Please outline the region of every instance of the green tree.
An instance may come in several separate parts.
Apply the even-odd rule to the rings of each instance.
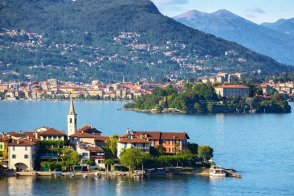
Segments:
[[[210,146],[204,145],[200,146],[199,145],[198,151],[198,155],[206,161],[212,158],[213,156],[213,150]]]
[[[158,155],[161,156],[166,154],[166,148],[162,145],[157,145],[156,148],[158,152]]]
[[[115,157],[117,156],[117,144],[119,137],[117,135],[113,135],[109,137],[106,141],[107,148],[112,152],[114,158]]]
[[[188,148],[193,155],[197,154],[198,150],[198,146],[199,148],[198,144],[194,143],[192,143],[188,142]]]
[[[124,167],[128,168],[132,171],[134,170],[143,164],[146,159],[150,158],[150,154],[147,154],[142,151],[142,150],[134,148],[129,148],[131,149],[126,149],[125,151],[121,153],[120,158],[120,162]]]
[[[70,170],[76,165],[79,164],[80,160],[80,158],[77,152],[74,150],[70,148],[66,148],[62,150],[60,158],[62,160],[61,163],[61,164],[65,171]]]
[[[108,172],[109,165],[110,166],[115,164],[115,161],[111,159],[106,159],[103,161],[106,166]]]

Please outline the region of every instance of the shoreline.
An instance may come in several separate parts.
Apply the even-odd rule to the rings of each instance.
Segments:
[[[163,176],[167,177],[174,176],[195,176],[210,177],[209,168],[199,168],[179,167],[176,167],[172,168],[168,168],[172,171],[168,171],[164,173],[148,173],[143,176],[150,177]],[[96,173],[98,173],[102,176],[107,177],[124,177],[135,178],[140,177],[135,173],[137,172],[121,171],[88,171],[82,172],[78,171],[80,172],[61,172],[62,175],[59,177],[84,177],[85,175],[88,177],[94,177]],[[21,172],[7,173],[6,175],[0,176],[0,178],[19,177],[24,176],[29,177],[27,176],[34,177],[54,177],[54,172],[33,171],[31,172]],[[241,178],[241,175],[236,172],[235,170],[231,169],[225,169],[226,175],[226,177],[239,178]],[[184,171],[186,170],[192,170],[190,171]]]
[[[206,115],[223,114],[246,114],[244,115],[251,114],[249,115],[254,114],[288,114],[292,113],[292,111],[288,112],[251,112],[214,112],[206,112],[198,113],[200,112],[192,113],[188,113],[174,108],[170,108],[159,112],[154,109],[150,109],[144,110],[133,108],[122,108],[118,110],[120,110],[131,111],[140,113],[153,114],[176,114],[193,115],[202,115],[200,114]]]

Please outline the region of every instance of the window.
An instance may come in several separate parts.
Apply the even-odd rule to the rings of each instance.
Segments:
[[[12,156],[12,159],[16,159],[16,155],[14,153]]]
[[[72,118],[70,118],[70,123],[72,123]]]
[[[82,156],[87,157],[88,155],[88,153],[82,153]]]
[[[173,148],[170,148],[170,153],[173,153]]]
[[[27,159],[30,157],[28,155],[24,155],[24,158]]]
[[[127,148],[127,144],[125,142],[124,147],[125,150]]]
[[[169,142],[169,145],[172,145],[173,143],[173,141],[171,139]]]

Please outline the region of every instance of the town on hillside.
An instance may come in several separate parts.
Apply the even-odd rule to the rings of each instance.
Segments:
[[[159,83],[141,82],[125,82],[125,81],[114,83],[104,83],[98,80],[94,80],[90,83],[78,83],[61,81],[54,78],[52,78],[45,81],[37,82],[33,81],[21,82],[12,81],[6,82],[0,80],[0,99],[14,100],[19,99],[67,99],[71,96],[80,99],[88,99],[119,100],[131,100],[146,95],[151,95],[153,90],[157,88],[164,88],[171,84],[179,91],[183,90],[187,81],[183,80],[177,81],[171,81]],[[225,97],[236,96],[249,96],[249,93],[240,86],[246,86],[246,75],[242,73],[229,73],[221,72],[209,77],[202,77],[198,78],[193,82],[197,83],[210,84],[214,86],[218,94]],[[294,85],[293,81],[279,82],[281,81],[268,80],[270,81],[262,83],[256,86],[261,89],[264,97],[272,96],[276,92],[285,95],[292,99],[294,92]],[[227,94],[223,94],[220,89],[221,87],[225,88],[235,89],[235,93],[243,89],[243,93],[237,94],[232,93]]]
[[[190,138],[186,132],[169,132],[147,131],[138,131],[128,130],[123,134],[119,136],[114,135],[110,136],[104,136],[101,131],[91,126],[87,125],[77,129],[77,116],[72,97],[70,103],[70,108],[67,117],[67,134],[66,132],[44,126],[32,131],[16,132],[3,132],[0,138],[0,162],[1,167],[11,172],[22,173],[30,173],[38,171],[48,172],[55,171],[89,171],[120,170],[127,169],[132,171],[141,167],[141,165],[147,168],[162,167],[195,165],[197,163],[203,166],[210,166],[210,162],[206,162],[213,157],[213,149],[208,146],[200,146],[187,142]],[[135,161],[132,159],[140,159],[142,162]]]

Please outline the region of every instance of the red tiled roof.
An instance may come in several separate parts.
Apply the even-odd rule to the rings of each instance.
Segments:
[[[160,132],[144,131],[132,131],[134,132],[124,134],[120,137],[126,138],[129,136],[127,135],[132,135],[132,134],[136,136],[136,137],[140,137],[141,135],[145,136],[144,135],[148,136],[146,137],[153,140],[159,140],[161,135],[161,133]]]
[[[97,129],[92,127],[88,125],[86,125],[84,126],[77,131],[79,133],[84,133],[84,132],[92,134],[94,133],[95,134],[103,133],[101,131],[97,130]]]
[[[19,137],[25,137],[24,133],[16,132],[10,132],[6,134],[9,134],[10,136]]]
[[[51,128],[50,128],[45,131],[41,131],[43,132],[37,133],[41,136],[46,136],[50,135],[59,136],[65,136],[65,133],[62,131],[61,131]]]
[[[77,133],[75,134],[70,135],[70,137],[85,138],[93,138],[98,137],[92,134],[86,133]]]
[[[159,139],[168,140],[184,140],[189,139],[189,137],[187,133],[183,132],[164,132],[146,131],[134,131],[130,133],[123,134],[120,138],[127,138],[129,134],[130,135],[133,135],[137,137],[144,136],[146,136],[148,140],[161,140]]]
[[[104,136],[95,136],[95,141],[101,141],[106,142],[106,140],[110,137]]]
[[[14,141],[8,144],[8,146],[32,146],[36,145],[36,142],[28,140],[14,140]]]
[[[34,136],[34,132],[25,132],[23,133],[26,137],[27,136],[31,138],[35,137]]]
[[[87,150],[91,152],[105,152],[101,149],[103,148],[97,147],[86,147],[86,151]]]
[[[124,138],[119,139],[119,141],[117,142],[122,143],[146,143],[144,144],[149,143],[150,143],[150,142],[144,139],[143,139],[136,137],[132,139]]]
[[[187,133],[183,132],[174,132],[176,133],[170,132],[162,132],[162,134],[161,139],[166,140],[183,140],[190,139]]]
[[[216,88],[220,88],[233,89],[241,89],[239,88],[244,89],[249,89],[249,87],[248,86],[238,85],[219,85],[221,86],[217,86]]]
[[[2,137],[0,137],[0,142],[6,142],[10,140],[11,139],[4,136]]]

